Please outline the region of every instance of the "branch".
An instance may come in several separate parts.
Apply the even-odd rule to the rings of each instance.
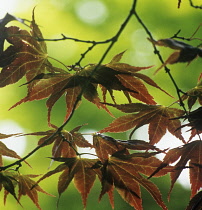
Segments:
[[[187,111],[183,102],[181,98],[180,93],[182,93],[181,88],[180,90],[172,75],[169,68],[166,65],[164,68],[166,73],[168,74],[176,90],[179,100],[180,107],[181,106],[184,110],[186,114],[187,112]],[[152,41],[153,39],[154,41],[154,39],[151,33],[147,27],[143,22],[141,18],[138,15],[136,11],[134,11],[134,14],[136,18],[141,25],[144,29]],[[164,63],[164,61],[160,53],[157,49],[155,45],[153,43],[154,50],[154,54],[156,54],[161,62],[163,65]]]
[[[197,6],[193,4],[192,0],[189,0],[191,8],[192,7],[198,9],[202,9],[202,6]]]
[[[92,46],[86,50],[83,54],[80,55],[82,56],[80,59],[77,63],[78,64],[93,47],[97,44],[112,42],[110,44],[103,54],[94,70],[92,71],[90,76],[89,77],[94,75],[96,71],[102,63],[108,54],[109,52],[117,41],[127,25],[133,15],[133,14],[135,11],[136,4],[137,0],[134,0],[132,6],[128,15],[124,21],[121,25],[119,29],[115,35],[111,39],[101,42],[87,41],[79,40],[71,38],[67,38],[76,41],[78,41],[92,44]],[[86,81],[86,82],[79,95],[78,96],[76,101],[74,105],[71,113],[68,119],[57,129],[55,133],[54,133],[41,144],[39,145],[28,154],[21,159],[14,162],[15,163],[8,164],[10,165],[0,167],[0,171],[6,170],[6,169],[16,165],[21,166],[21,162],[25,161],[28,158],[54,138],[56,135],[60,134],[62,130],[67,124],[71,119],[74,114],[76,108],[78,103],[80,100],[84,92],[90,81]],[[41,39],[40,41],[59,41],[58,39],[54,40]],[[65,36],[61,39],[67,39]],[[19,168],[18,166],[17,169]]]

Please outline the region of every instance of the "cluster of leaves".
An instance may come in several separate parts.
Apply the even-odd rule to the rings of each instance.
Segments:
[[[149,77],[139,71],[153,67],[138,67],[120,62],[124,52],[115,55],[108,64],[90,64],[86,67],[76,66],[70,69],[64,65],[66,69],[57,68],[51,64],[46,45],[41,32],[35,21],[33,10],[32,20],[30,25],[31,31],[23,30],[14,26],[6,27],[6,24],[12,20],[18,20],[24,24],[24,20],[8,15],[0,22],[0,27],[2,35],[0,39],[0,65],[2,69],[0,73],[0,87],[16,83],[22,78],[26,78],[27,95],[11,107],[11,109],[24,102],[47,98],[48,124],[51,130],[25,134],[0,134],[1,139],[20,135],[43,136],[39,139],[37,148],[26,157],[31,156],[36,150],[52,145],[51,160],[61,163],[55,168],[46,173],[37,181],[31,180],[39,175],[23,175],[18,172],[22,161],[26,162],[26,158],[19,157],[14,151],[7,148],[4,143],[0,142],[0,190],[5,189],[4,198],[5,203],[9,193],[20,203],[21,195],[27,195],[40,210],[37,191],[47,194],[38,184],[43,180],[55,174],[60,173],[58,181],[58,189],[59,197],[68,187],[72,180],[81,195],[84,207],[86,207],[88,196],[97,176],[102,185],[99,201],[107,192],[112,208],[114,208],[113,192],[115,188],[123,199],[137,210],[142,210],[142,202],[140,186],[142,186],[147,190],[162,209],[167,209],[162,199],[161,193],[156,185],[147,178],[159,177],[170,173],[171,181],[170,194],[176,181],[184,168],[190,168],[191,197],[194,197],[189,206],[199,199],[197,193],[202,185],[202,177],[201,140],[191,140],[195,135],[201,133],[201,107],[193,111],[191,109],[198,100],[201,106],[201,83],[200,78],[196,87],[188,91],[178,100],[187,101],[189,111],[162,105],[157,105],[153,95],[149,93],[147,86],[156,88],[169,96],[171,96]],[[51,123],[51,109],[62,95],[65,95],[67,109],[65,119],[66,125],[83,97],[108,113],[112,115],[108,107],[116,108],[127,115],[117,118],[107,127],[102,129],[97,133],[93,134],[93,144],[89,143],[79,131],[82,126],[77,127],[70,131],[63,130],[63,126],[57,127]],[[202,57],[201,49],[173,39],[163,39],[156,41],[150,38],[153,45],[164,46],[177,50],[167,59],[157,71],[168,64],[172,64],[180,62],[190,62],[198,56]],[[162,151],[155,146],[168,131],[182,142],[182,147]],[[148,123],[149,142],[142,140],[135,140],[131,137],[137,129]],[[118,140],[103,134],[105,132],[124,132],[133,129],[128,140]],[[79,146],[95,150],[95,159],[84,158],[78,151]],[[9,170],[9,166],[4,166],[2,156],[7,156],[18,159],[12,166],[17,165],[16,170]],[[128,100],[128,104],[117,104],[113,91],[122,91]],[[182,137],[181,127],[190,126],[192,133],[188,142]],[[163,162],[154,156],[160,153],[166,153]],[[3,51],[3,44],[5,40],[11,45]],[[107,93],[111,96],[113,103],[107,103]],[[185,119],[190,122],[185,125],[181,125],[181,119]],[[178,161],[173,167],[169,165]],[[98,87],[102,91],[100,97]],[[18,196],[15,192],[18,187]]]

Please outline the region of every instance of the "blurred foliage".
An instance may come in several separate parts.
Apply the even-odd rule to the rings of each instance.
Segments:
[[[125,1],[121,0],[101,0],[97,1],[89,0],[26,0],[25,6],[23,0],[15,0],[15,9],[13,15],[30,20],[33,7],[37,4],[35,13],[37,22],[40,26],[45,38],[61,38],[61,33],[67,36],[87,40],[105,40],[112,37],[116,32],[127,15],[132,3],[132,0]],[[147,25],[156,40],[171,37],[179,30],[181,30],[180,35],[184,37],[190,37],[202,21],[201,18],[201,10],[197,10],[189,6],[189,1],[182,1],[180,9],[177,8],[177,0],[168,1],[156,0],[138,0],[137,11],[139,15]],[[154,78],[153,72],[161,65],[154,53],[151,43],[147,41],[147,36],[144,31],[134,17],[120,38],[118,42],[110,52],[105,62],[109,62],[114,55],[127,49],[122,61],[137,66],[141,66],[156,65],[152,68],[144,71],[156,81],[158,85],[176,97],[176,95],[173,85],[162,69]],[[45,100],[30,102],[22,105],[10,111],[6,110],[26,95],[25,87],[17,87],[25,82],[22,80],[16,84],[0,89],[1,99],[1,120],[11,119],[24,128],[25,132],[43,131],[48,129],[46,117],[47,113],[45,105]],[[84,128],[83,132],[88,132],[88,130],[99,130],[108,125],[113,119],[103,110],[98,110],[95,106],[84,100],[78,109],[66,129],[70,130],[76,126],[81,124],[88,123]],[[88,44],[71,41],[47,42],[49,55],[61,61],[66,65],[71,65],[76,63],[79,59],[81,54],[88,48]],[[176,81],[180,88],[185,92],[189,89],[195,86],[198,77],[200,72],[201,59],[193,61],[188,67],[186,64],[178,64],[171,67],[171,70]],[[48,158],[50,155],[50,148],[43,148],[31,157],[28,161],[32,166],[32,169],[25,165],[19,170],[23,173],[31,173],[40,174],[45,173],[49,166],[50,160],[44,158],[44,153]],[[71,184],[69,189],[62,195],[59,205],[59,209],[82,209],[82,202],[79,194]],[[102,5],[106,13],[94,22],[88,23],[79,16],[80,7],[96,2],[100,3],[97,5]],[[180,185],[176,185],[171,195],[171,199],[168,205],[170,209],[184,209],[187,204],[190,196],[189,191]],[[100,186],[97,182],[89,196],[88,201],[87,209],[106,209],[110,209],[110,205],[106,195],[99,205],[97,202],[100,190]],[[97,63],[108,45],[99,45],[85,57],[82,64],[84,66],[89,63]],[[64,113],[64,102],[61,98],[54,109],[52,118],[54,123],[59,126],[62,122]],[[43,209],[56,209],[57,198],[48,197],[44,195],[40,195],[40,202]],[[56,189],[57,175],[42,182],[41,185],[45,190],[57,196]],[[172,103],[173,99],[153,88],[150,92],[155,95],[159,104],[168,105]],[[157,209],[159,208],[148,193],[143,191],[143,204],[146,209]],[[169,177],[167,176],[155,181],[165,196],[169,189]],[[131,209],[116,192],[115,197],[115,210]],[[16,205],[16,201],[10,196],[4,208],[1,201],[0,207],[6,209],[21,209],[21,207]],[[27,137],[27,150],[25,154],[36,146],[37,142],[37,138],[33,137]],[[35,209],[35,206],[27,198],[23,198],[21,202],[27,209]],[[161,47],[162,54],[165,60],[172,50]],[[128,138],[125,133],[111,135],[115,138],[124,139]],[[95,11],[89,10],[88,13],[80,15],[87,16],[96,11],[99,11],[99,7],[94,7]],[[120,93],[118,102],[125,103],[124,96]],[[188,43],[194,46],[200,45],[198,40]],[[111,109],[114,114],[117,118],[120,114],[117,110]],[[202,32],[201,28],[195,36],[200,37]],[[59,67],[62,67],[58,62],[53,63]],[[14,24],[24,28],[26,28],[19,23]],[[164,198],[166,202],[166,195]]]

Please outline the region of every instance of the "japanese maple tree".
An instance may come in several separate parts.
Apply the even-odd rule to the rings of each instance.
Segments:
[[[63,34],[60,39],[47,39],[43,37],[41,28],[37,20],[37,12],[33,9],[32,16],[30,21],[7,14],[0,22],[0,88],[8,86],[24,79],[21,86],[27,86],[26,96],[7,109],[14,109],[23,103],[38,100],[46,99],[47,115],[47,124],[50,128],[44,131],[39,128],[37,132],[8,134],[0,134],[0,139],[6,139],[12,136],[29,136],[33,138],[38,138],[38,145],[30,151],[24,157],[20,157],[15,151],[8,148],[4,143],[0,141],[0,190],[4,192],[4,204],[10,194],[22,207],[21,196],[28,196],[38,209],[42,209],[38,197],[38,191],[49,196],[57,196],[59,209],[59,199],[72,182],[81,195],[83,207],[88,208],[87,199],[96,180],[100,182],[100,194],[97,199],[101,201],[102,197],[107,193],[112,210],[117,206],[114,200],[114,189],[120,194],[121,198],[135,209],[139,210],[143,209],[141,187],[146,189],[160,208],[164,210],[168,209],[157,185],[153,182],[152,177],[161,177],[170,173],[171,186],[168,190],[168,199],[170,196],[173,188],[182,171],[188,168],[190,172],[191,195],[187,209],[202,209],[202,204],[200,188],[202,187],[202,144],[200,135],[202,131],[202,83],[200,75],[196,86],[186,91],[181,90],[167,65],[183,62],[188,64],[198,57],[202,57],[202,48],[185,43],[183,40],[197,39],[195,35],[197,31],[190,38],[180,37],[178,32],[172,37],[155,40],[152,33],[141,19],[137,12],[138,0],[133,0],[130,11],[118,30],[113,37],[104,41],[93,41],[76,39],[68,37]],[[147,44],[152,45],[161,63],[159,68],[152,65],[138,66],[127,63],[121,61],[122,57],[127,55],[126,51],[118,52],[106,63],[103,62],[109,52],[113,48],[132,19],[137,20],[148,36]],[[67,127],[84,99],[89,101],[99,109],[103,109],[108,114],[114,118],[111,123],[91,134],[93,140],[91,144],[80,130],[86,125],[78,125],[69,131]],[[83,42],[91,45],[81,56],[78,62],[66,64],[59,68],[53,64],[52,60],[59,61],[48,54],[47,43],[51,41],[66,41],[71,40],[78,42]],[[44,170],[41,174],[27,174],[21,173],[21,169],[25,164],[30,167],[29,158],[39,150],[43,150],[46,146],[50,148],[49,161],[57,163],[56,167],[51,165],[49,171]],[[155,73],[164,69],[167,77],[173,84],[173,91],[172,95],[145,73],[155,68]],[[87,54],[100,44],[108,44],[107,48],[97,63],[90,63],[84,66],[82,62]],[[52,109],[61,97],[65,100],[65,115],[61,117],[63,121],[63,125],[55,125],[52,120]],[[167,131],[181,143],[181,147],[159,149],[158,144]],[[40,187],[41,182],[47,179],[58,174],[56,184],[59,196],[50,194]],[[137,129],[148,124],[149,142],[145,139],[134,139]],[[169,105],[158,104],[156,97],[159,92],[172,99],[173,103]],[[164,61],[162,57],[160,51],[164,46],[175,51]],[[111,137],[109,133],[117,133],[130,131],[127,139],[119,139]],[[121,92],[125,97],[128,103],[120,103],[116,92]],[[79,152],[81,148],[89,148],[88,154],[92,155],[93,159],[84,157],[85,153]],[[189,139],[185,139],[182,131],[184,127],[191,131]],[[4,156],[17,159],[10,164],[5,164]],[[22,27],[8,26],[11,21],[19,21]],[[118,109],[122,116],[116,117],[113,111]],[[163,154],[164,158],[161,162],[158,158],[157,154]],[[190,1],[190,7],[201,8]],[[178,1],[178,8],[181,9],[181,1]],[[36,116],[36,120],[40,120],[40,116]]]

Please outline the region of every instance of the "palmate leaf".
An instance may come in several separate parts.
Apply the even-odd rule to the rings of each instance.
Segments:
[[[18,199],[19,201],[22,195],[27,196],[31,199],[38,209],[42,210],[39,204],[38,199],[38,192],[40,192],[50,196],[54,196],[50,194],[43,190],[40,186],[36,185],[36,182],[30,178],[34,178],[38,176],[39,175],[22,175],[18,174],[16,178],[18,182],[18,186],[19,190],[18,195]],[[35,186],[34,188],[32,187]]]
[[[10,108],[13,108],[22,103],[35,100],[40,100],[45,98],[49,98],[48,99],[46,104],[48,109],[48,122],[51,127],[52,125],[50,122],[50,116],[52,108],[61,96],[65,95],[67,107],[67,110],[65,119],[68,119],[72,112],[76,108],[75,104],[81,100],[81,92],[85,99],[95,104],[98,108],[102,108],[106,110],[110,115],[112,115],[105,105],[101,101],[97,90],[99,86],[103,92],[103,100],[106,101],[106,94],[108,90],[115,103],[115,99],[113,93],[114,90],[121,91],[125,94],[130,103],[131,101],[130,96],[135,98],[148,104],[156,104],[153,98],[149,93],[144,83],[146,83],[170,95],[161,88],[151,79],[147,76],[139,73],[139,71],[150,68],[152,66],[146,67],[138,67],[132,66],[128,64],[122,63],[118,63],[124,53],[120,53],[114,57],[110,63],[97,67],[97,64],[91,64],[84,68],[77,70],[76,74],[71,74],[62,72],[58,73],[48,73],[38,72],[41,74],[35,75],[27,84],[32,87],[28,89],[28,95]],[[54,67],[50,68],[54,71]],[[96,71],[93,70],[96,68]]]
[[[140,175],[140,173],[148,175],[150,171],[156,167],[160,161],[154,157],[147,158],[139,157],[132,157],[128,155],[124,156],[117,157],[111,156],[104,164],[102,170],[102,186],[101,197],[112,188],[113,184],[117,190],[124,200],[136,209],[141,210],[142,208],[142,203],[141,196],[140,185],[144,187],[153,197],[159,206],[163,209],[167,209],[167,208],[162,200],[160,192],[156,185],[151,182],[147,179]],[[162,173],[156,176],[161,176],[166,174],[173,169],[172,167],[167,169]]]
[[[134,131],[145,124],[149,124],[149,131],[148,129],[150,143],[152,145],[159,142],[161,138],[165,135],[167,129],[172,135],[174,135],[185,143],[184,139],[179,128],[180,128],[181,124],[179,119],[172,119],[180,116],[184,114],[184,111],[174,108],[167,107],[159,105],[151,105],[136,103],[132,103],[130,104],[123,104],[119,105],[107,104],[116,108],[123,112],[130,113],[135,112],[137,113],[126,115],[127,116],[122,116],[116,119],[107,127],[98,132],[100,133],[107,132],[123,132],[128,130],[134,128],[130,136],[131,137]]]
[[[172,39],[161,39],[157,41],[153,40],[149,38],[148,40],[152,42],[155,45],[167,47],[177,50],[173,53],[172,53],[162,66],[158,68],[155,72],[156,73],[162,68],[168,64],[174,64],[180,62],[186,62],[190,63],[192,61],[198,56],[202,57],[202,49],[195,47],[192,46],[183,42]]]
[[[42,132],[37,132],[25,134],[22,135],[27,135],[44,136],[38,141],[38,145],[45,146],[47,146],[53,144],[52,149],[52,158],[62,157],[65,158],[69,158],[76,157],[77,153],[76,154],[77,149],[77,145],[79,147],[88,147],[92,148],[93,146],[78,132],[79,130],[82,126],[77,126],[69,132],[65,130],[63,130],[52,138],[51,137],[57,130],[57,128],[50,130]]]
[[[31,32],[26,31],[14,26],[5,29],[6,31],[6,39],[11,45],[1,54],[0,59],[0,64],[3,68],[0,74],[0,88],[5,86],[16,82],[21,79],[25,74],[28,82],[29,81],[39,74],[44,73],[46,70],[50,72],[54,72],[53,68],[48,59],[47,50],[45,42],[39,42],[35,39],[39,37],[43,38],[39,28],[36,23],[34,17],[34,9],[31,24]],[[33,83],[29,85],[30,87]],[[4,57],[6,60],[5,62]]]
[[[19,201],[16,195],[15,188],[17,184],[17,180],[15,178],[15,173],[13,172],[7,171],[3,171],[1,172],[0,173],[0,189],[1,191],[4,187],[5,192],[4,193],[4,204],[6,204],[7,195],[10,193],[20,205]]]
[[[195,87],[187,91],[181,98],[183,101],[186,100],[187,100],[187,105],[188,103],[189,110],[191,110],[193,106],[196,102],[198,99],[199,104],[202,105],[202,81],[200,77],[199,80],[199,81]]]
[[[62,172],[59,178],[58,183],[58,192],[60,196],[68,187],[71,181],[74,179],[74,182],[75,186],[80,193],[81,194],[84,207],[86,207],[88,195],[93,185],[96,178],[96,169],[92,169],[92,166],[99,160],[97,159],[76,158],[54,158],[54,160],[62,162],[66,162],[57,167],[57,168],[47,173],[42,177],[39,179],[37,183],[50,176],[57,173]]]
[[[187,168],[188,166],[190,173],[191,193],[191,197],[193,197],[202,186],[202,159],[201,155],[202,151],[202,142],[199,140],[186,144],[181,147],[175,148],[170,150],[166,155],[163,161],[156,170],[152,173],[150,177],[154,175],[169,164],[173,163],[178,160],[178,161],[175,165],[175,170],[170,174],[171,178],[171,185],[169,193],[169,197],[171,192],[176,181],[180,175],[183,169]],[[187,166],[188,161],[189,161],[189,165]]]
[[[20,202],[21,196],[25,196],[27,195],[33,202],[36,206],[37,208],[41,210],[41,208],[38,201],[38,192],[41,192],[47,195],[52,196],[53,196],[45,191],[39,186],[31,179],[36,177],[39,175],[22,175],[17,172],[5,171],[4,171],[0,173],[0,177],[1,190],[3,186],[4,190],[5,188],[4,201],[5,202],[6,202],[7,196],[10,193],[18,202],[21,206]],[[18,188],[18,196],[15,189]],[[36,186],[33,188],[31,187]]]
[[[188,130],[191,130],[191,134],[189,140],[190,141],[195,135],[199,135],[202,131],[202,107],[200,107],[195,110],[187,112],[187,113],[182,116],[178,117],[178,119],[184,119],[189,121],[189,122],[181,126],[181,128],[184,127],[189,126],[192,128]]]

